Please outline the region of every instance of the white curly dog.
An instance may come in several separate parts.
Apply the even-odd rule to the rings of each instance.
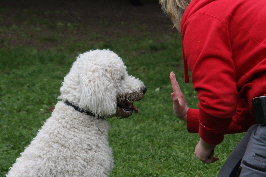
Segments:
[[[31,143],[16,161],[11,168],[6,177],[98,177],[109,176],[113,167],[112,149],[109,147],[108,138],[109,123],[103,118],[118,117],[126,118],[130,116],[133,111],[138,112],[137,108],[133,104],[134,101],[138,101],[142,99],[145,93],[146,89],[142,81],[127,74],[126,67],[120,57],[110,50],[94,50],[79,55],[76,61],[74,62],[70,71],[65,77],[60,90],[61,94],[58,98],[62,100],[57,103],[51,117],[47,120]]]

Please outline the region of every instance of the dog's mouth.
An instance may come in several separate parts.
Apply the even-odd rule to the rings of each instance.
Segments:
[[[128,112],[132,112],[135,111],[133,112],[138,113],[138,109],[134,106],[133,101],[126,100],[121,103],[117,103],[117,107],[124,110],[124,111]]]
[[[121,95],[117,97],[117,107],[116,116],[117,116],[121,118],[126,118],[132,115],[133,112],[137,113],[139,112],[135,105],[134,104],[133,105],[134,101],[138,101],[142,99],[146,91],[146,89],[143,89],[138,92],[134,92],[129,94]]]

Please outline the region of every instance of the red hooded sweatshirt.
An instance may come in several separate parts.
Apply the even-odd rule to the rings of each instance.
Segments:
[[[187,124],[188,131],[198,133],[203,140],[209,144],[216,145],[222,142],[225,134],[230,133],[237,133],[246,131],[255,121],[252,111],[252,98],[259,96],[266,95],[266,0],[192,0],[185,11],[183,16],[181,25],[183,52],[185,67],[188,66],[191,72],[192,81],[194,89],[198,92],[198,109],[188,109]]]

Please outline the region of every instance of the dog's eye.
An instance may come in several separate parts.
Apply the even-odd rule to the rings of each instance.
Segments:
[[[119,79],[124,80],[124,76],[120,76],[122,77]]]

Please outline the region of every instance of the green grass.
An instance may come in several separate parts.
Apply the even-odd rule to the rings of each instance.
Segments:
[[[38,130],[50,115],[48,108],[56,104],[62,80],[69,70],[77,55],[90,49],[109,48],[121,56],[127,66],[129,74],[136,76],[144,82],[148,90],[143,100],[135,103],[139,110],[139,114],[133,114],[130,118],[121,120],[115,119],[110,119],[111,129],[109,133],[110,145],[113,149],[115,164],[112,174],[113,177],[215,177],[227,157],[242,135],[227,135],[223,143],[216,148],[216,155],[221,159],[217,162],[209,165],[203,164],[194,157],[193,152],[199,138],[197,134],[191,134],[187,132],[185,123],[180,121],[173,115],[170,94],[172,92],[169,80],[169,72],[174,71],[188,102],[189,106],[193,108],[197,107],[197,96],[190,84],[183,84],[183,67],[182,62],[180,36],[163,34],[152,36],[147,32],[140,36],[135,34],[120,38],[115,37],[104,40],[100,34],[88,32],[90,39],[78,41],[72,37],[68,38],[58,46],[48,50],[40,50],[28,47],[8,47],[9,41],[0,40],[4,47],[0,49],[0,135],[0,177],[3,177],[19,155],[35,136]],[[68,29],[71,31],[80,28],[78,24],[61,21],[52,21],[45,19],[39,19],[35,21],[23,21],[22,25],[0,26],[0,31],[12,30],[14,33],[20,31],[22,36],[43,42],[53,42],[62,41],[63,35],[54,33],[36,37],[36,33],[45,27],[54,30]],[[111,25],[109,21],[99,21],[100,25],[107,28]],[[27,34],[23,25],[32,27],[32,34]],[[135,28],[145,31],[145,27],[137,23]],[[31,14],[26,9],[22,13]],[[7,12],[3,8],[0,12]],[[19,20],[24,19],[18,15]]]

